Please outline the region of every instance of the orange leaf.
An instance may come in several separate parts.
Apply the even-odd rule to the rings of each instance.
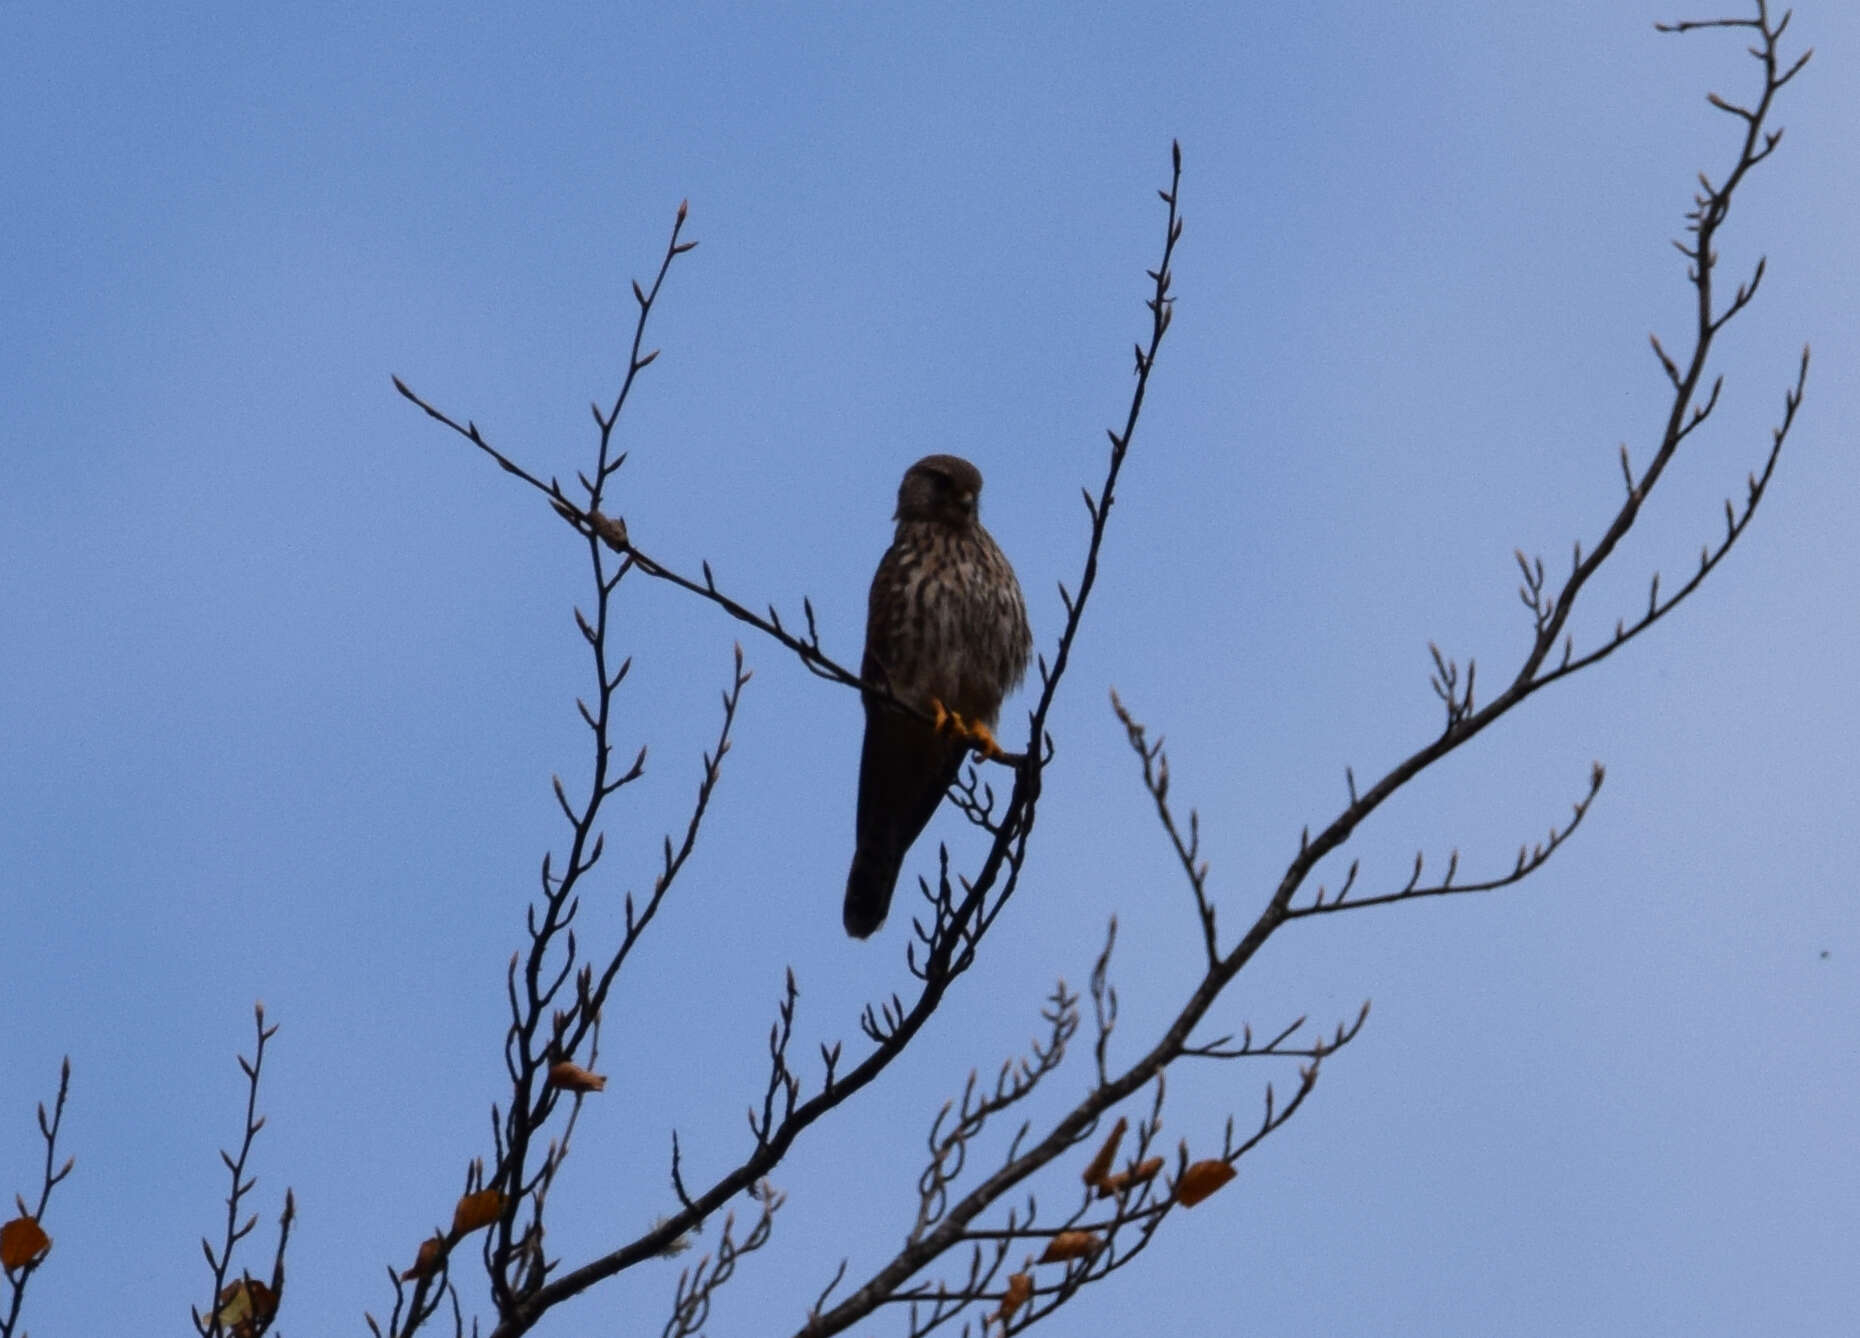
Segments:
[[[1053,1237],[1038,1262],[1047,1263],[1088,1257],[1096,1252],[1099,1247],[1099,1241],[1095,1233],[1079,1230],[1068,1230],[1060,1232]]]
[[[1033,1279],[1028,1273],[1014,1273],[1009,1276],[1000,1306],[994,1317],[1005,1323],[1031,1297],[1033,1289]]]
[[[604,1075],[597,1075],[569,1061],[560,1061],[550,1069],[548,1077],[549,1085],[567,1091],[579,1093],[604,1091],[607,1079]]]
[[[1105,1142],[1083,1172],[1083,1181],[1088,1187],[1099,1187],[1104,1182],[1114,1161],[1118,1146],[1127,1128],[1127,1121],[1120,1117]]]
[[[233,1338],[256,1338],[263,1334],[277,1313],[278,1299],[265,1284],[248,1276],[225,1287],[219,1295],[216,1317],[223,1329]]]
[[[505,1203],[504,1197],[498,1189],[488,1188],[463,1196],[456,1204],[451,1234],[456,1238],[495,1222],[501,1214]]]
[[[1197,1162],[1187,1167],[1175,1185],[1175,1199],[1184,1207],[1192,1207],[1208,1197],[1234,1178],[1236,1174],[1234,1167],[1224,1160],[1216,1158]]]
[[[433,1237],[422,1242],[413,1267],[400,1275],[400,1280],[404,1282],[428,1278],[435,1272],[443,1259],[446,1247],[443,1238]]]
[[[1150,1181],[1162,1168],[1165,1162],[1159,1157],[1151,1157],[1128,1169],[1104,1177],[1097,1186],[1097,1194],[1101,1199],[1123,1193],[1132,1186]]]
[[[49,1252],[51,1241],[34,1217],[23,1214],[0,1227],[0,1268],[9,1273],[35,1265]]]

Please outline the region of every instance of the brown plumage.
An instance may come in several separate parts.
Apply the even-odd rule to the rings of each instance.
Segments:
[[[931,455],[911,466],[900,484],[894,541],[879,564],[870,591],[862,677],[888,686],[899,699],[932,714],[938,704],[970,724],[994,728],[1003,698],[1023,677],[1032,647],[1022,596],[1011,566],[977,517],[982,478],[972,463],[951,455]],[[843,917],[847,933],[863,939],[884,922],[904,855],[930,819],[974,742],[892,708],[867,693],[856,824],[856,848],[846,886]]]

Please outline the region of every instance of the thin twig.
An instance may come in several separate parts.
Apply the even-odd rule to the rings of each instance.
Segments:
[[[23,1232],[37,1231],[42,1247],[5,1274],[11,1290],[6,1316],[0,1322],[0,1338],[13,1338],[21,1315],[27,1285],[31,1277],[49,1256],[50,1242],[43,1229],[52,1192],[74,1170],[75,1158],[67,1157],[61,1166],[56,1159],[56,1146],[69,1091],[71,1065],[67,1055],[61,1063],[59,1084],[50,1117],[41,1102],[36,1109],[37,1125],[45,1147],[37,1202],[29,1206],[22,1196],[15,1196],[18,1215],[12,1222],[24,1221],[30,1225],[13,1228]]]

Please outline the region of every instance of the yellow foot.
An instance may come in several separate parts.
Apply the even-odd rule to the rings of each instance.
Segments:
[[[938,699],[932,698],[930,702],[935,728],[965,742],[985,758],[998,759],[1006,755],[999,745],[988,725],[980,720],[971,721],[948,709]]]
[[[968,732],[969,740],[980,755],[989,759],[1000,759],[1006,756],[988,726],[979,720],[970,724]]]

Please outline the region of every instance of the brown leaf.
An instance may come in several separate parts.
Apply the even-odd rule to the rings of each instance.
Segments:
[[[444,1257],[446,1245],[442,1237],[433,1237],[422,1242],[413,1267],[399,1275],[402,1282],[421,1280],[435,1274]]]
[[[1029,1273],[1014,1273],[1009,1276],[1000,1306],[995,1313],[995,1318],[1002,1321],[1004,1325],[1023,1304],[1031,1297],[1033,1289],[1033,1279]]]
[[[1123,1193],[1133,1186],[1148,1182],[1163,1168],[1164,1160],[1160,1157],[1151,1157],[1123,1171],[1106,1176],[1097,1186],[1097,1194],[1101,1199]]]
[[[1082,1176],[1084,1183],[1090,1187],[1101,1187],[1109,1173],[1120,1142],[1127,1128],[1127,1120],[1120,1117],[1104,1143],[1085,1169]]]
[[[259,1338],[269,1326],[277,1311],[278,1301],[272,1290],[263,1283],[248,1276],[225,1287],[219,1295],[216,1317],[225,1332],[232,1338]]]
[[[34,1217],[23,1214],[0,1227],[0,1268],[9,1273],[37,1264],[49,1252],[51,1241]]]
[[[1191,1207],[1207,1198],[1235,1177],[1236,1171],[1226,1160],[1215,1158],[1196,1162],[1186,1168],[1176,1183],[1174,1199],[1184,1207]]]
[[[1056,1262],[1088,1257],[1096,1252],[1100,1243],[1097,1236],[1091,1232],[1079,1230],[1066,1230],[1058,1233],[1052,1238],[1038,1262],[1043,1263]]]
[[[451,1236],[457,1238],[495,1222],[501,1215],[504,1205],[504,1197],[498,1189],[488,1188],[463,1196],[456,1204]]]
[[[597,1075],[569,1061],[560,1061],[549,1070],[548,1085],[562,1090],[579,1093],[604,1091],[607,1079],[604,1075]]]

